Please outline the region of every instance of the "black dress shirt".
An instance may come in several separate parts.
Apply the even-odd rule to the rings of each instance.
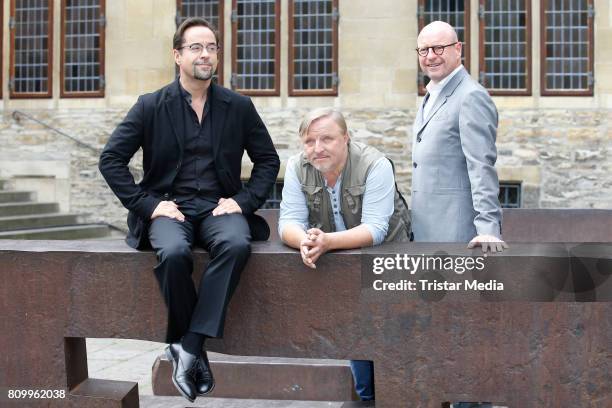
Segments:
[[[212,145],[212,126],[213,114],[211,110],[211,99],[212,87],[208,88],[207,98],[205,103],[201,123],[191,105],[192,97],[179,83],[183,104],[183,117],[185,125],[184,144],[184,152],[182,164],[173,185],[173,196],[178,201],[183,201],[198,197],[216,203],[223,196],[222,187],[217,177],[214,161]]]

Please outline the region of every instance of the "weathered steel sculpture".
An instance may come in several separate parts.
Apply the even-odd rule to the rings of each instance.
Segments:
[[[376,370],[377,407],[440,407],[441,402],[455,400],[492,400],[514,408],[611,406],[612,396],[610,385],[612,344],[612,212],[541,212],[522,228],[519,212],[512,215],[505,234],[512,248],[503,255],[487,258],[485,272],[427,275],[427,279],[499,281],[507,285],[504,292],[473,291],[437,293],[413,291],[382,292],[372,289],[371,258],[355,251],[328,254],[319,261],[316,271],[303,267],[297,253],[276,242],[256,244],[229,311],[224,340],[209,343],[213,350],[229,354],[294,357],[372,359]],[[82,242],[50,241],[0,241],[0,314],[2,318],[0,385],[4,393],[10,389],[67,389],[65,399],[21,399],[21,406],[138,407],[137,384],[87,378],[85,337],[113,337],[163,341],[167,314],[152,271],[156,262],[153,252],[136,252],[119,241]],[[409,244],[382,248],[380,254],[431,255],[443,251],[450,256],[470,256],[477,254],[460,245]],[[512,244],[521,233],[524,241],[589,241],[603,244]],[[550,222],[557,226],[551,239],[539,235]],[[196,253],[196,271],[201,270],[207,254]]]

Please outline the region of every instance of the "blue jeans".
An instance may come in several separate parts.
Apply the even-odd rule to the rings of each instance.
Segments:
[[[368,360],[351,360],[350,363],[351,369],[355,384],[355,390],[362,401],[371,401],[375,399],[374,378],[374,371],[373,362]]]

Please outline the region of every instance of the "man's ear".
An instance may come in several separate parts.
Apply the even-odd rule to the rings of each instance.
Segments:
[[[173,49],[173,57],[176,65],[180,65],[180,62],[181,54],[179,50]]]

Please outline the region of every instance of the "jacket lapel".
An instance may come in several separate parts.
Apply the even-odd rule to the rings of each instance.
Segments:
[[[469,75],[463,67],[444,87],[436,100],[435,104],[429,112],[427,118],[423,118],[423,120],[418,129],[416,133],[417,135],[421,133],[426,126],[433,117],[447,101],[449,97],[453,94],[458,85],[462,82],[466,75]],[[420,114],[422,111],[422,106],[421,109]]]
[[[213,157],[216,158],[218,153],[220,142],[221,140],[230,101],[229,97],[226,93],[224,88],[211,82],[212,89],[211,91],[212,125],[212,135]]]
[[[428,99],[430,94],[426,94],[424,97],[422,102],[419,106],[419,108],[416,115],[415,120],[413,127],[413,134],[416,136],[418,130],[419,132],[422,127],[423,123],[423,115],[424,101]]]
[[[184,149],[184,135],[185,131],[183,113],[183,103],[180,92],[178,78],[177,78],[172,86],[168,90],[165,100],[165,107],[170,119],[170,124],[178,143],[180,151],[180,157],[182,157]]]

